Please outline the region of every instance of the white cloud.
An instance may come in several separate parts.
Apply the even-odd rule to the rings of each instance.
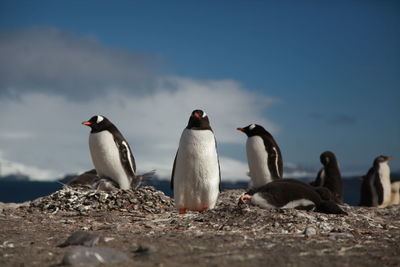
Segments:
[[[33,166],[56,173],[64,173],[79,172],[92,168],[87,141],[90,130],[79,123],[88,119],[93,115],[102,114],[109,118],[121,131],[133,148],[139,170],[146,171],[155,168],[161,177],[169,177],[181,132],[186,126],[191,110],[199,108],[204,109],[208,114],[218,142],[244,144],[243,136],[234,128],[254,122],[260,123],[273,132],[277,132],[277,127],[263,117],[263,113],[272,100],[264,96],[249,92],[234,81],[198,81],[191,79],[175,77],[158,78],[158,88],[153,94],[135,96],[116,90],[106,95],[83,102],[75,102],[65,97],[36,93],[25,93],[20,95],[19,99],[0,99],[1,124],[7,132],[0,131],[0,135],[9,139],[0,138],[0,144],[7,158],[13,161]],[[221,164],[223,179],[235,179],[243,177],[246,172],[246,164],[229,158],[226,154],[221,150]],[[15,139],[11,138],[10,133],[19,133]]]

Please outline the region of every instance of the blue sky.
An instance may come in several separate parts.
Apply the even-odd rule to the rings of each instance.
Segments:
[[[4,114],[13,110],[13,117],[19,109],[15,97],[22,97],[34,112],[39,109],[41,101],[33,102],[32,94],[41,94],[42,99],[60,97],[66,106],[78,105],[72,118],[84,120],[92,109],[85,110],[82,101],[94,104],[92,111],[118,116],[117,109],[98,109],[99,101],[107,102],[111,90],[131,97],[154,97],[170,91],[183,93],[177,99],[193,98],[192,94],[200,86],[209,95],[193,103],[207,107],[218,114],[215,118],[233,127],[236,115],[237,127],[254,122],[262,123],[271,130],[282,150],[285,162],[314,171],[320,167],[319,156],[325,149],[335,152],[344,172],[365,174],[376,155],[393,155],[392,170],[400,170],[400,109],[398,103],[400,96],[400,4],[395,1],[0,1],[0,29],[4,43],[24,49],[20,42],[33,43],[30,53],[34,55],[41,54],[49,68],[26,64],[27,55],[19,59],[22,50],[8,48],[0,63],[1,71],[0,95]],[[241,167],[234,171],[245,173],[245,138],[238,133],[230,133],[223,123],[216,133],[220,143],[220,153],[233,165]],[[21,128],[0,135],[0,154],[5,160],[48,169],[45,149],[33,160],[20,154],[24,152],[20,142],[10,143],[9,138],[12,133],[30,132],[28,128]],[[70,59],[79,53],[83,59],[88,55],[108,61],[117,60],[102,70],[91,71],[97,67],[81,67],[78,80],[72,70],[79,60]],[[82,129],[67,142],[77,142],[76,152],[69,146],[66,152],[70,157],[81,150],[87,137]],[[181,123],[168,141],[169,152],[161,155],[170,158],[186,119],[175,118]],[[86,155],[59,172],[91,167]],[[138,146],[138,153],[144,153],[143,166],[151,168],[154,151]],[[139,144],[146,141],[126,124],[128,141]],[[153,81],[155,77],[174,77],[179,81],[170,86],[161,86]],[[32,135],[22,135],[25,141],[41,143]],[[64,113],[56,113],[58,119],[71,113],[66,107]],[[2,123],[9,129],[15,127],[5,118]],[[231,105],[230,109],[218,110],[218,105]],[[224,94],[230,94],[231,102],[225,102]],[[23,66],[25,73],[14,76]],[[213,106],[208,99],[219,100]],[[182,86],[192,87],[187,93]],[[125,73],[126,65],[133,71]],[[71,60],[69,68],[64,59]],[[6,62],[18,62],[11,66]],[[177,112],[188,112],[188,108]],[[256,100],[265,98],[264,103]]]

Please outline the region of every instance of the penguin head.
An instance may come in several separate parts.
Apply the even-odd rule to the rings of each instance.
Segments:
[[[188,124],[186,128],[188,129],[201,130],[211,130],[211,128],[207,114],[203,110],[195,109],[191,114]]]
[[[237,128],[237,130],[238,130],[245,133],[248,137],[250,137],[258,135],[266,135],[270,136],[272,135],[261,126],[257,124],[251,124],[243,128]]]
[[[100,115],[95,115],[87,121],[82,122],[83,125],[89,126],[92,130],[91,132],[99,132],[106,129],[111,125],[112,125],[110,121],[105,117]]]
[[[377,166],[383,163],[387,163],[388,161],[392,159],[392,157],[391,156],[387,156],[381,155],[377,157],[376,157],[374,161],[374,166]]]
[[[334,153],[330,151],[326,151],[324,152],[320,155],[320,159],[321,163],[325,166],[327,166],[329,163],[337,161],[336,160],[336,158]]]

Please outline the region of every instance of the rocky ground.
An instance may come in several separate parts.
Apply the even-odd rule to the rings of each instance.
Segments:
[[[400,266],[400,205],[383,209],[342,206],[349,216],[328,215],[312,212],[293,210],[265,210],[245,204],[238,206],[238,198],[245,191],[233,190],[221,192],[216,209],[200,213],[194,212],[179,216],[173,207],[173,200],[151,187],[143,187],[136,191],[99,192],[82,189],[65,188],[49,196],[22,205],[0,204],[0,266],[52,266],[68,264],[94,264],[99,263],[103,266],[290,266]]]

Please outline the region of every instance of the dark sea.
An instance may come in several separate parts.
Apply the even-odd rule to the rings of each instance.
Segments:
[[[20,180],[12,181],[8,180],[2,181],[0,178],[0,202],[13,202],[18,203],[35,199],[39,197],[46,196],[62,188],[64,186],[57,182],[47,182],[25,181],[18,181]],[[344,188],[344,202],[350,205],[358,205],[360,197],[360,192],[361,180],[359,177],[343,178]],[[172,192],[169,185],[169,181],[165,180],[155,180],[145,184],[153,186],[157,189],[163,191],[167,196],[172,196]],[[243,189],[247,188],[247,182],[238,182],[234,183],[226,182],[222,182],[221,188],[222,190],[231,189]],[[311,181],[315,178],[310,178],[308,179],[298,179],[307,182]]]

